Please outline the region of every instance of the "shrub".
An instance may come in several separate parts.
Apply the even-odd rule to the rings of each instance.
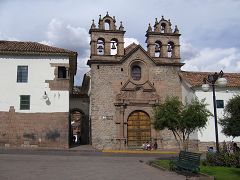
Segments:
[[[239,168],[240,166],[240,154],[239,152],[233,153],[229,153],[225,151],[222,150],[218,153],[207,153],[206,157],[206,161],[204,161],[203,165],[216,166],[222,166],[231,167],[235,167]]]

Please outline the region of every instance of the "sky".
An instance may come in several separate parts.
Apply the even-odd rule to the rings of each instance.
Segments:
[[[240,0],[148,0],[0,0],[0,40],[32,41],[63,48],[78,52],[78,68],[75,80],[75,85],[81,85],[83,74],[91,70],[86,64],[90,54],[89,47],[89,29],[93,19],[98,23],[99,15],[105,16],[107,11],[112,16],[116,17],[116,25],[119,27],[121,20],[125,29],[125,46],[133,42],[138,43],[146,50],[145,35],[149,23],[154,24],[156,18],[160,19],[162,15],[167,19],[171,19],[173,30],[175,25],[177,25],[181,34],[180,42],[181,46],[181,61],[185,63],[181,70],[190,71],[209,71],[240,72]]]

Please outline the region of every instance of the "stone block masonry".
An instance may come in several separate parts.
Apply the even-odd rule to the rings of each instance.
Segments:
[[[9,112],[0,112],[0,146],[13,147],[40,147],[61,148],[68,148],[69,126],[68,112],[41,113],[16,113],[13,107],[11,107]]]

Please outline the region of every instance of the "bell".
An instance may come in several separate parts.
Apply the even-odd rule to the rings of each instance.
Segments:
[[[112,45],[111,49],[116,49],[115,43],[112,43]]]
[[[103,52],[103,46],[101,45],[97,47],[97,48],[100,53]]]
[[[165,32],[163,31],[165,30],[163,26],[161,26],[161,32]]]
[[[172,46],[170,45],[168,45],[168,52],[172,52]]]
[[[156,53],[160,52],[160,48],[157,44],[155,47],[155,51]]]

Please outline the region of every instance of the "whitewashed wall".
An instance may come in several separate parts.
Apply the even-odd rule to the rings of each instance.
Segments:
[[[188,83],[187,85],[186,82],[182,82],[182,103],[184,104],[191,103],[192,99],[193,99],[197,96],[193,93],[195,92],[190,88],[189,87]],[[189,138],[192,140],[198,140],[198,132],[196,131],[192,133],[191,133]]]
[[[9,107],[14,106],[16,112],[28,113],[43,112],[69,112],[69,91],[50,91],[48,83],[45,83],[45,80],[54,80],[54,67],[51,67],[50,63],[69,63],[68,57],[61,57],[45,56],[47,57],[39,56],[0,56],[0,111],[9,111]],[[28,83],[17,83],[17,66],[24,65],[28,66]],[[30,110],[20,110],[20,95],[30,95]],[[50,103],[46,103],[46,101],[43,97],[45,90],[49,98]]]
[[[214,117],[210,117],[208,122],[207,124],[207,128],[202,130],[202,132],[198,132],[198,139],[201,141],[215,141],[215,128]],[[222,88],[224,89],[216,89],[216,100],[224,100],[224,106],[227,104],[228,100],[232,98],[234,95],[239,94],[240,94],[240,89],[238,88],[239,89]],[[204,92],[201,90],[199,89],[195,91],[195,94],[198,98],[200,100],[205,98],[207,100],[205,101],[208,105],[207,108],[214,114],[213,102],[212,91]],[[218,123],[218,131],[219,141],[221,142],[225,140],[225,141],[229,141],[232,140],[232,137],[227,137],[222,133],[221,132],[222,129],[220,125]],[[224,112],[222,108],[217,108],[217,115],[218,119],[223,117],[223,114]],[[233,140],[236,141],[240,142],[240,137],[236,138]]]

